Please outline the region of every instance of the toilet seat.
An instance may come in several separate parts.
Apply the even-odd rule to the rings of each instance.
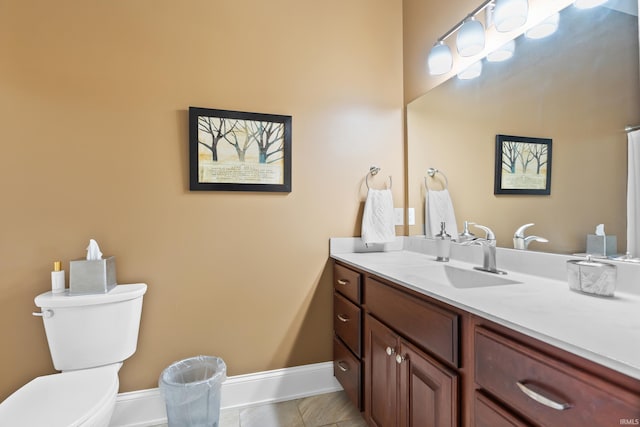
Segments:
[[[23,426],[74,427],[81,426],[104,407],[113,404],[119,388],[118,373],[119,365],[111,365],[102,367],[73,371],[37,377],[16,391],[0,404],[0,426]]]

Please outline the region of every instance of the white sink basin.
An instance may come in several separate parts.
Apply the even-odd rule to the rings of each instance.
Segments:
[[[443,282],[456,288],[474,288],[518,284],[522,282],[515,281],[500,275],[491,273],[468,269],[465,269],[448,265],[444,265],[442,270],[443,274],[438,277],[433,279],[439,282]]]

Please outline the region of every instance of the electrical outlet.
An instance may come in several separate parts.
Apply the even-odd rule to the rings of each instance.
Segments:
[[[415,209],[413,208],[408,208],[408,225],[415,225]]]
[[[398,226],[404,225],[404,212],[403,208],[396,208],[394,209],[395,217],[395,225]]]

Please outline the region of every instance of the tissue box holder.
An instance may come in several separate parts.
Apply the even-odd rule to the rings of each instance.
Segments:
[[[615,235],[609,235],[603,236],[592,234],[588,234],[587,239],[586,252],[593,255],[608,256],[617,254],[617,239]]]
[[[609,297],[613,296],[616,288],[617,270],[615,265],[593,261],[588,256],[588,260],[573,260],[567,261],[568,283],[571,290],[594,295]]]
[[[70,283],[69,281],[70,294],[93,294],[106,293],[116,285],[115,257],[111,256],[100,260],[74,260],[70,262]]]

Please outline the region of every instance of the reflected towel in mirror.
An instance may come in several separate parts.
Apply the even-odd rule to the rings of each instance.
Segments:
[[[454,211],[453,206],[448,189],[438,191],[432,190],[428,190],[425,200],[425,235],[430,238],[434,237],[440,230],[440,226],[441,222],[445,222],[446,226],[446,232],[450,235],[452,240],[458,240],[457,224]]]
[[[362,223],[361,237],[365,245],[376,243],[387,243],[395,240],[394,210],[391,189],[378,190],[374,189],[369,189],[367,195],[363,214]]]

